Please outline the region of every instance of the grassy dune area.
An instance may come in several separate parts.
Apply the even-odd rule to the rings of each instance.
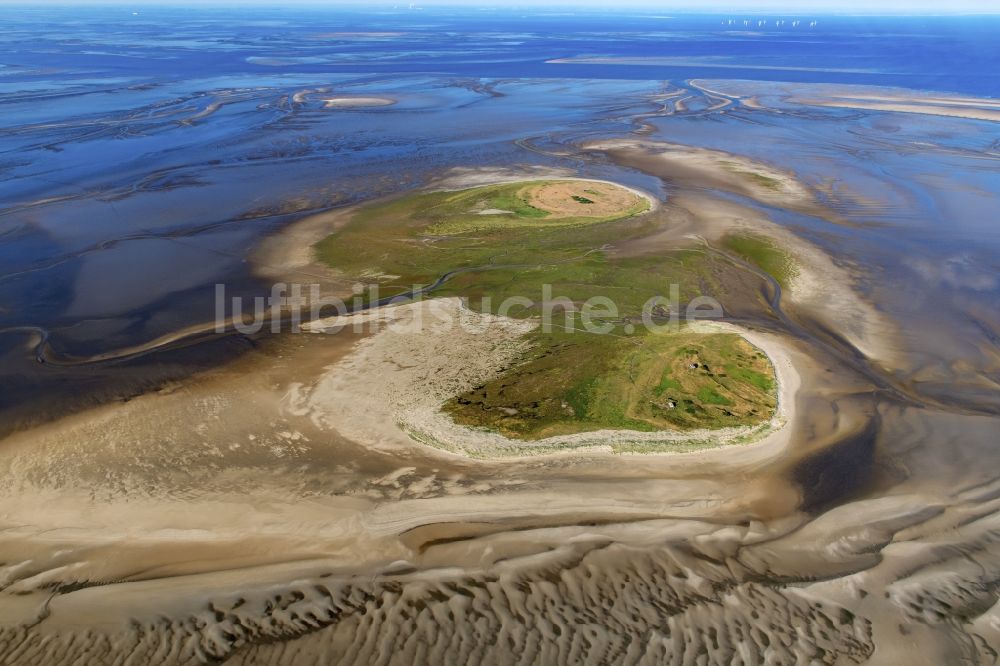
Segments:
[[[405,292],[415,284],[428,285],[447,272],[460,271],[436,293],[471,297],[475,306],[482,297],[490,297],[495,304],[512,295],[538,300],[542,284],[552,284],[558,295],[580,302],[596,295],[609,296],[627,313],[640,314],[642,304],[653,295],[667,295],[671,283],[681,284],[682,296],[692,297],[718,284],[703,254],[681,250],[662,256],[619,260],[608,255],[603,248],[610,243],[650,234],[655,227],[640,213],[648,208],[647,200],[619,187],[623,206],[617,210],[582,203],[566,212],[594,212],[595,216],[561,214],[535,208],[526,195],[524,182],[458,191],[422,193],[361,208],[343,228],[316,245],[317,258],[351,277],[379,283],[383,297]],[[542,183],[573,183],[564,197],[572,202],[572,195],[590,199],[597,186],[605,191],[616,186],[590,181],[538,181]],[[512,216],[491,211],[519,210]],[[530,307],[522,316],[534,314]]]
[[[533,333],[534,343],[523,361],[501,377],[449,401],[444,408],[459,424],[484,426],[516,439],[535,439],[603,429],[621,429],[641,431],[730,427],[759,424],[769,420],[776,405],[773,372],[767,357],[736,334],[690,334],[682,331],[675,334],[597,335],[580,332]]]
[[[736,335],[679,333],[657,335],[627,324],[650,310],[649,298],[669,295],[671,285],[680,285],[680,305],[701,294],[725,294],[734,266],[699,249],[672,249],[642,256],[618,256],[608,251],[609,244],[648,237],[658,224],[642,214],[649,202],[627,189],[593,181],[541,181],[480,187],[462,191],[424,193],[361,208],[345,226],[315,246],[321,259],[349,276],[379,284],[382,298],[455,272],[434,295],[467,297],[471,308],[496,313],[503,300],[517,296],[519,304],[500,313],[515,317],[537,317],[543,309],[543,285],[552,287],[548,297],[577,305],[595,296],[607,297],[619,311],[603,319],[616,330],[607,335],[561,330],[533,333],[532,351],[499,379],[449,402],[446,409],[459,423],[493,429],[515,438],[530,439],[609,428],[639,430],[719,428],[760,424],[773,416],[775,405],[774,371],[766,357]],[[772,256],[745,241],[726,249],[741,256],[750,251],[759,261]]]

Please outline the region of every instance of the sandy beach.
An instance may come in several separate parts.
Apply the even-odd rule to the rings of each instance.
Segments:
[[[792,174],[768,165],[738,155],[691,146],[646,140],[620,139],[616,140],[586,142],[582,145],[582,149],[605,152],[612,155],[621,154],[636,158],[652,158],[661,164],[664,174],[681,183],[702,187],[713,186],[747,195],[763,203],[810,210],[817,209],[813,193]]]

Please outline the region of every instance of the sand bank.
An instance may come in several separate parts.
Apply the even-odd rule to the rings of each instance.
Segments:
[[[769,238],[793,258],[795,269],[783,294],[784,304],[826,324],[867,357],[891,367],[898,362],[898,331],[890,321],[860,294],[856,278],[849,269],[834,262],[824,250],[770,220],[758,211],[746,206],[700,194],[685,193],[674,198],[673,203],[701,222],[698,227],[700,235],[710,241],[717,240],[730,233],[746,233]]]
[[[671,180],[699,188],[714,187],[739,193],[770,205],[803,209],[815,209],[816,203],[812,191],[791,173],[741,155],[672,143],[631,139],[616,139],[584,143],[581,148],[629,158],[633,162],[654,161]]]
[[[967,105],[946,105],[936,102],[923,103],[922,100],[894,100],[890,99],[876,100],[852,99],[819,99],[800,97],[794,97],[789,100],[804,105],[859,109],[963,118],[996,122],[1000,122],[1000,109],[990,108],[971,108]]]
[[[352,108],[381,107],[393,105],[397,103],[394,99],[383,97],[340,96],[326,98],[323,100],[325,108]]]
[[[887,319],[860,295],[856,279],[847,268],[837,264],[820,248],[770,220],[764,213],[752,207],[716,197],[704,191],[706,187],[739,193],[765,205],[791,209],[839,222],[839,217],[818,203],[812,190],[791,173],[746,157],[724,152],[653,141],[631,139],[593,142],[584,145],[585,149],[606,152],[616,161],[660,177],[675,189],[667,207],[672,214],[662,230],[649,238],[624,245],[620,250],[628,254],[648,253],[691,240],[717,242],[730,233],[745,233],[768,238],[794,259],[795,269],[785,295],[792,306],[825,323],[865,355],[890,367],[897,363],[897,332]]]
[[[258,276],[268,279],[327,284],[339,294],[347,294],[354,282],[316,258],[314,245],[344,226],[357,211],[358,205],[307,216],[264,240],[252,251],[250,259]],[[494,184],[539,180],[567,180],[610,184],[629,192],[646,200],[649,212],[656,210],[662,204],[657,197],[648,192],[616,182],[574,176],[571,170],[542,167],[523,167],[519,168],[453,168],[428,185],[427,191],[453,191]],[[505,214],[502,210],[483,210],[481,214]]]
[[[710,86],[724,94],[744,99],[743,105],[751,108],[772,110],[787,105],[833,107],[964,118],[997,122],[1000,118],[1000,100],[898,88],[856,85],[808,83],[775,83],[735,80],[704,80],[699,82]],[[777,98],[769,103],[766,98]]]

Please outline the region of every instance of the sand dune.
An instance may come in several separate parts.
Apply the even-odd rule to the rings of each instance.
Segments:
[[[627,156],[637,160],[652,159],[659,163],[664,174],[687,185],[700,187],[713,186],[747,195],[762,202],[786,207],[816,210],[814,194],[792,174],[763,163],[735,154],[695,147],[656,141],[628,139],[586,142],[582,147],[586,150],[602,151],[610,154]]]

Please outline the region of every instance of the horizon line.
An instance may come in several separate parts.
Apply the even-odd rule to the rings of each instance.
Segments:
[[[182,8],[189,9],[273,9],[351,10],[365,12],[384,12],[391,9],[401,12],[440,9],[517,12],[574,11],[602,14],[629,12],[715,16],[788,16],[927,17],[1000,16],[1000,7],[990,3],[983,7],[958,6],[953,9],[901,7],[896,5],[845,7],[843,1],[817,7],[804,7],[788,4],[707,7],[680,3],[670,6],[635,0],[623,4],[613,12],[600,5],[581,3],[577,0],[549,0],[543,4],[498,3],[455,0],[428,0],[420,3],[407,0],[377,0],[373,2],[314,0],[179,0],[33,0],[0,0],[1,8],[38,9],[128,8],[133,10]]]

